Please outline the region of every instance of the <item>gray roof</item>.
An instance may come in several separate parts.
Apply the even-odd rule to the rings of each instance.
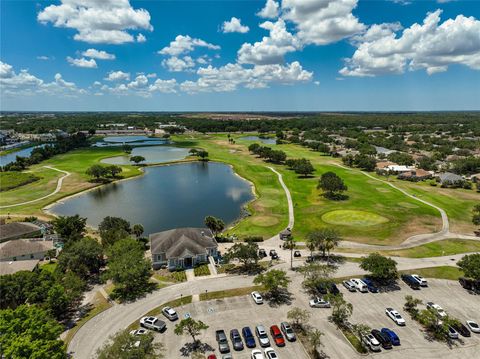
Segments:
[[[177,258],[182,256],[187,251],[194,255],[202,254],[206,254],[206,248],[216,248],[218,245],[214,238],[212,233],[209,229],[203,228],[180,228],[156,233],[150,235],[151,249],[151,253],[154,254],[166,253],[166,258]]]
[[[12,222],[4,225],[0,225],[0,240],[2,242],[11,238],[17,238],[22,236],[26,236],[41,230],[41,228],[33,223],[25,222]]]
[[[0,261],[8,258],[20,256],[45,252],[54,248],[52,241],[48,241],[27,239],[18,239],[0,243]]]
[[[37,265],[38,265],[39,261],[38,259],[34,259],[32,260],[13,261],[7,262],[8,261],[2,262],[0,262],[0,275],[4,275],[13,274],[20,271],[33,271]]]
[[[448,172],[443,173],[439,174],[439,178],[442,183],[444,182],[448,182],[452,183],[460,181],[463,181],[463,178],[460,176],[456,174]]]

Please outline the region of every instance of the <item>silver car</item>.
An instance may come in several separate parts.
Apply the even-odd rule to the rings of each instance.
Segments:
[[[288,322],[282,322],[280,326],[282,332],[288,341],[296,341],[296,336],[292,328]]]
[[[270,346],[270,342],[266,331],[264,326],[262,325],[258,325],[255,329],[256,335],[259,341],[261,347],[266,347]]]
[[[346,289],[347,289],[351,292],[356,292],[356,285],[350,281],[348,280],[344,280],[342,283]]]
[[[169,307],[164,307],[162,310],[163,315],[167,318],[172,321],[174,321],[178,319],[178,315],[176,311],[173,308]]]

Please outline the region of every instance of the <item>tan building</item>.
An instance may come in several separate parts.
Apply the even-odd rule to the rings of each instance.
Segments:
[[[46,241],[42,239],[18,239],[14,240],[11,240],[0,244],[0,261],[19,261],[35,259],[38,260],[43,260],[47,256],[47,252],[54,249],[53,241]]]

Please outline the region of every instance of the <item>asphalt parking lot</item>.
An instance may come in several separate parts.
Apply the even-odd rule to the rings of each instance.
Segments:
[[[210,327],[199,336],[200,341],[211,346],[217,358],[221,358],[215,336],[215,330],[223,329],[228,337],[230,330],[235,328],[240,331],[245,326],[249,326],[253,332],[256,325],[263,324],[268,332],[271,344],[280,358],[309,358],[300,342],[287,342],[285,347],[278,347],[274,344],[269,332],[269,327],[275,324],[279,326],[281,322],[287,320],[286,315],[291,306],[270,307],[268,304],[256,305],[249,296],[238,297],[193,303],[176,309],[181,319],[186,314],[197,320],[202,320]],[[164,343],[166,348],[165,358],[185,358],[181,351],[185,344],[191,342],[191,337],[185,336],[179,337],[172,332],[176,323],[167,321],[167,329],[164,333],[156,334],[156,339]],[[235,359],[249,359],[252,349],[246,348],[242,351],[234,351],[229,338],[230,352]],[[256,349],[261,349],[255,336],[257,344]],[[207,356],[213,351],[206,351]]]
[[[460,340],[455,340],[455,346],[450,350],[445,343],[431,342],[425,338],[420,325],[410,318],[409,314],[403,310],[406,294],[421,299],[424,303],[431,301],[441,306],[449,315],[458,319],[464,324],[468,318],[480,323],[480,296],[470,294],[462,288],[458,282],[430,279],[429,287],[416,290],[409,288],[404,282],[398,281],[401,290],[384,293],[370,293],[348,292],[343,286],[339,286],[346,300],[352,303],[354,307],[352,322],[365,324],[374,329],[379,329],[387,327],[395,331],[400,338],[401,346],[388,350],[382,349],[382,352],[374,355],[393,357],[418,354],[418,358],[480,358],[480,334],[473,333],[469,339],[460,336]],[[391,307],[397,310],[406,321],[406,327],[398,327],[385,313],[386,307]],[[425,309],[425,305],[420,305],[419,309]]]

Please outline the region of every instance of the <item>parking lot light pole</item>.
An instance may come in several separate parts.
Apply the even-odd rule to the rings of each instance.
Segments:
[[[183,308],[183,294],[180,294],[180,301],[181,299],[180,303],[182,308]]]
[[[208,298],[208,291],[206,288],[205,293],[206,301]]]

